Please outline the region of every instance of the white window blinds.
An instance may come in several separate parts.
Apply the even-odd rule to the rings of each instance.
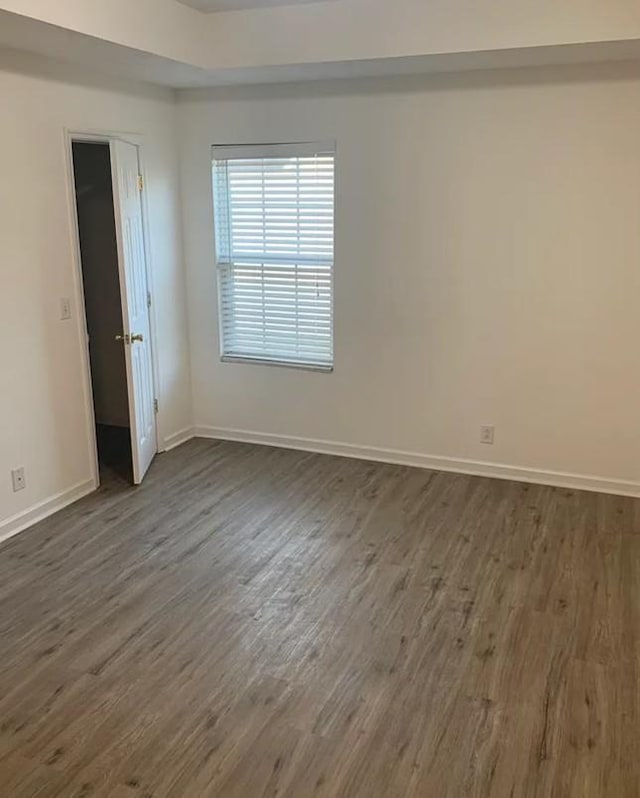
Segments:
[[[324,144],[213,147],[213,173],[216,244],[219,278],[220,326],[223,358],[266,361],[330,369],[333,362],[332,317],[332,279],[334,252],[334,146]]]

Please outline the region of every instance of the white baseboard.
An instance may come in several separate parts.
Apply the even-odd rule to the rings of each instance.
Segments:
[[[195,437],[251,443],[374,461],[456,473],[596,492],[635,497],[640,497],[640,483],[610,479],[602,477],[519,467],[487,462],[453,458],[365,446],[250,431],[202,426],[196,426],[193,431]]]
[[[177,447],[191,439],[195,436],[193,427],[188,427],[168,436],[164,440],[164,447],[163,451],[168,451]]]
[[[82,482],[35,505],[5,520],[0,522],[0,542],[7,539],[69,505],[97,489],[97,484],[93,478]]]
[[[166,450],[174,448],[194,437],[243,442],[327,454],[428,469],[509,480],[603,493],[635,497],[640,497],[640,483],[594,476],[525,468],[494,463],[436,456],[376,447],[360,446],[351,444],[242,430],[200,426],[185,429],[165,438]],[[92,492],[97,488],[96,482],[91,479],[82,482],[35,505],[5,520],[0,522],[0,543]]]

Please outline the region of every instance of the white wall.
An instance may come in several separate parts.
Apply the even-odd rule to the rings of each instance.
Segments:
[[[173,443],[192,424],[189,363],[191,353],[195,425],[207,434],[232,434],[229,430],[290,441],[299,438],[350,444],[390,458],[405,451],[453,468],[483,461],[527,470],[526,476],[560,482],[559,472],[604,478],[593,486],[637,490],[640,482],[640,360],[636,354],[640,337],[640,74],[637,66],[599,66],[189,93],[175,106],[169,93],[96,78],[21,54],[1,53],[0,281],[0,536],[66,498],[91,488],[92,454],[83,397],[82,342],[63,128],[127,131],[144,135],[160,374],[160,438]],[[329,375],[276,368],[220,364],[218,354],[209,149],[213,142],[318,139],[337,140],[336,369]],[[175,120],[180,119],[183,209],[189,292],[189,329],[186,319]],[[27,490],[13,494],[9,471],[22,464],[27,470]],[[478,429],[484,422],[497,425],[494,448],[478,444]],[[59,298],[73,297],[73,320],[59,321]]]
[[[368,82],[186,93],[180,100],[181,152],[195,422],[202,432],[217,435],[311,439],[386,449],[385,458],[403,452],[453,459],[432,462],[453,466],[506,474],[521,467],[531,479],[631,491],[640,489],[640,74],[636,65],[541,69]],[[219,363],[209,147],[217,142],[337,140],[337,210],[335,286],[335,373],[327,375],[272,367]],[[496,424],[495,446],[479,444],[480,424]],[[473,465],[481,461],[510,466],[506,469]]]
[[[163,440],[190,425],[189,370],[179,205],[179,186],[175,132],[175,106],[168,92],[95,79],[27,56],[5,52],[0,55],[0,94],[2,101],[0,192],[0,288],[0,535],[7,533],[37,512],[38,504],[50,509],[51,503],[91,487],[92,455],[83,394],[82,341],[78,286],[75,280],[72,195],[68,183],[64,129],[135,132],[143,135],[150,221],[152,268],[158,329],[157,346],[160,370],[160,435]],[[21,465],[26,467],[27,489],[13,494],[9,470]],[[60,297],[73,297],[73,320],[60,322]]]

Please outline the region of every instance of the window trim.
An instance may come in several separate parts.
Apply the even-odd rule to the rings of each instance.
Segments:
[[[225,354],[221,352],[220,357],[220,361],[224,363],[237,364],[244,364],[282,367],[308,371],[330,373],[334,371],[334,364],[324,364],[294,360],[267,358],[234,355]]]
[[[216,274],[219,356],[219,362],[230,364],[258,365],[324,373],[333,373],[335,366],[335,324],[334,275],[336,259],[336,217],[335,213],[336,201],[336,184],[335,180],[337,157],[337,149],[335,139],[301,142],[253,144],[224,144],[211,146],[212,177],[214,160],[228,160],[252,158],[307,157],[322,154],[329,154],[333,155],[334,173],[333,198],[333,254],[330,273],[330,328],[332,356],[331,362],[325,363],[255,355],[245,355],[229,354],[224,351],[224,324],[222,308],[222,285],[223,271],[234,263],[218,260],[218,249],[216,235],[216,217],[214,181],[212,178],[212,193],[214,242],[214,258]]]

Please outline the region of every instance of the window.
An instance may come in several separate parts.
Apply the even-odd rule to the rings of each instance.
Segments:
[[[333,363],[333,307],[332,286],[334,251],[334,146],[323,144],[280,144],[255,146],[213,146],[213,175],[217,265],[218,269],[221,352],[223,360],[266,362],[331,370]]]

